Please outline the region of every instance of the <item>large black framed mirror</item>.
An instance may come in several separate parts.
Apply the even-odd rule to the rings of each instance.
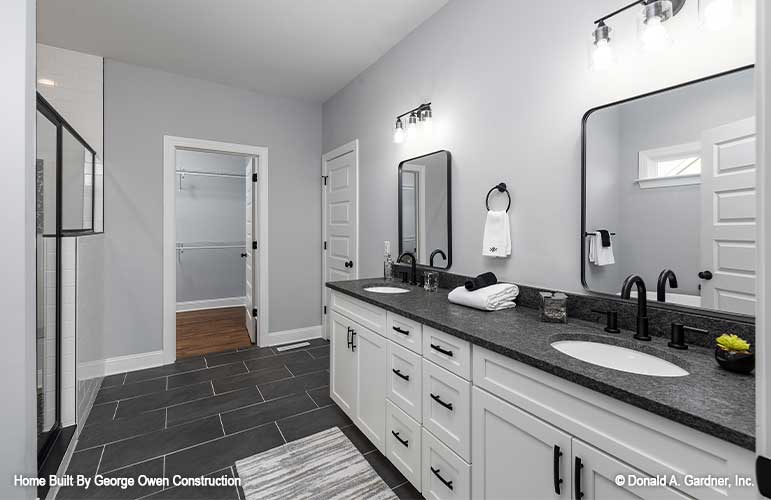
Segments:
[[[398,233],[399,255],[408,252],[415,256],[419,265],[443,269],[449,269],[452,263],[451,181],[451,153],[445,149],[402,161],[398,167]]]
[[[619,297],[624,278],[634,274],[642,277],[647,286],[648,302],[655,307],[687,310],[698,309],[700,313],[746,321],[755,315],[756,247],[756,185],[754,67],[748,66],[588,110],[584,116],[582,130],[582,184],[581,279],[586,291]]]

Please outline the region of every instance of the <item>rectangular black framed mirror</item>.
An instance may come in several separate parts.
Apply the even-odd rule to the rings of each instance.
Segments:
[[[753,66],[748,66],[591,109],[584,115],[582,127],[582,178],[581,281],[587,291],[621,298],[621,287],[627,276],[638,275],[645,281],[650,306],[686,310],[699,309],[699,313],[745,321],[755,315],[756,216],[755,107]]]
[[[418,265],[443,269],[449,269],[452,263],[451,179],[451,155],[449,151],[442,150],[402,161],[398,168],[398,228],[399,256],[408,251],[416,257]]]

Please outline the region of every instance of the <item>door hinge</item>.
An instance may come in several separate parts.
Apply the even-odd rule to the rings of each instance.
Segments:
[[[257,241],[253,241],[252,244],[252,248],[255,250],[259,249],[258,248],[258,243]]]
[[[327,243],[325,240],[323,243],[323,249],[326,250],[327,250]]]
[[[253,317],[257,317],[258,315],[258,310],[257,308],[253,308],[252,311],[252,315]]]
[[[258,175],[256,172],[252,174],[252,182],[257,182],[258,180]]]
[[[763,497],[771,498],[771,459],[759,455],[756,460],[756,474],[758,490]]]
[[[327,313],[327,306],[323,306],[323,314],[326,315]]]
[[[328,175],[324,175],[322,176],[323,184],[323,185],[327,186]]]

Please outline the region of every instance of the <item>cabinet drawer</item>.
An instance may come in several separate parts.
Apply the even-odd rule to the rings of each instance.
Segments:
[[[387,375],[388,378],[387,396],[391,401],[418,422],[422,422],[422,374],[421,357],[395,343],[388,341],[388,350]]]
[[[355,321],[361,325],[381,335],[385,335],[386,321],[386,311],[380,308],[340,293],[334,292],[331,297],[331,308],[336,311]]]
[[[470,413],[471,383],[432,363],[424,358],[422,362],[423,368],[423,425],[444,443],[466,461],[470,463]]]
[[[430,327],[424,325],[423,332],[423,357],[467,380],[471,380],[471,344],[468,342]]]
[[[461,500],[470,499],[471,466],[459,457],[439,440],[424,428],[422,436],[422,496],[428,500],[441,500],[448,499]]]
[[[391,340],[419,354],[422,354],[422,325],[415,321],[403,317],[391,312],[387,312],[387,323],[386,336]]]
[[[413,485],[419,492],[421,488],[421,454],[422,450],[421,445],[422,434],[421,425],[391,402],[387,400],[386,407],[386,456]]]

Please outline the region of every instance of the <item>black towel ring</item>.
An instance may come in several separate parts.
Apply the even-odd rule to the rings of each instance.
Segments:
[[[497,189],[499,192],[503,193],[505,192],[508,198],[508,204],[506,210],[507,213],[510,209],[511,203],[511,197],[509,192],[505,183],[499,183],[499,184],[490,189],[487,194],[486,199],[486,207],[488,211],[490,211],[489,204],[489,198],[492,193]]]

